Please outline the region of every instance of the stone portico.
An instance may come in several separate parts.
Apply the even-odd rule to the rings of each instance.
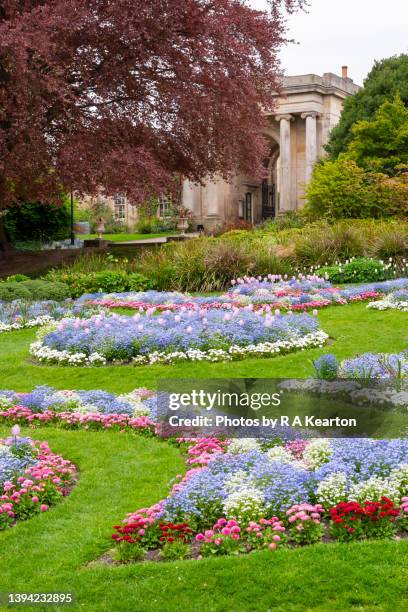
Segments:
[[[210,229],[218,225],[237,222],[239,219],[258,224],[262,219],[271,218],[280,213],[297,210],[303,206],[305,187],[309,181],[315,162],[324,152],[323,148],[328,139],[330,131],[339,119],[344,99],[358,91],[359,87],[347,76],[347,68],[343,67],[341,77],[331,73],[326,73],[321,76],[313,74],[283,77],[282,91],[276,95],[276,102],[273,112],[266,111],[269,125],[264,134],[268,142],[269,154],[265,162],[265,178],[261,181],[238,174],[229,182],[222,179],[210,180],[203,185],[198,185],[184,180],[182,192],[182,202],[185,207],[191,210],[196,224],[201,224]]]

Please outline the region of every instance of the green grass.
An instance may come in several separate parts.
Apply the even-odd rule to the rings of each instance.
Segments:
[[[331,352],[341,359],[365,352],[398,352],[408,348],[408,335],[407,314],[396,311],[369,311],[364,303],[325,309],[319,312],[319,319],[324,330],[335,340],[321,349],[314,349],[269,359],[247,359],[236,362],[223,362],[218,364],[185,362],[171,366],[111,366],[99,368],[83,368],[33,365],[28,359],[28,346],[35,338],[35,330],[25,330],[0,334],[0,387],[24,391],[30,390],[37,384],[49,384],[59,388],[102,388],[115,392],[129,391],[138,386],[146,386],[153,389],[157,387],[157,380],[166,377],[178,378],[187,377],[217,378],[240,377],[298,377],[303,378],[314,374],[312,361],[324,353]]]
[[[175,231],[167,231],[165,232],[161,232],[148,234],[134,233],[107,234],[103,234],[103,239],[114,242],[122,242],[144,240],[152,238],[156,238],[170,236],[178,233]],[[82,240],[90,240],[95,239],[99,236],[96,234],[89,234],[87,235],[78,235],[76,236]]]
[[[79,465],[81,478],[73,493],[57,507],[0,535],[0,591],[74,591],[80,609],[116,611],[228,611],[270,610],[281,612],[316,610],[320,612],[351,610],[369,612],[406,610],[408,567],[408,539],[397,542],[375,542],[359,544],[320,544],[293,550],[254,553],[248,556],[155,564],[149,563],[120,566],[87,565],[110,546],[111,527],[128,512],[146,504],[152,504],[168,492],[168,481],[182,469],[182,461],[176,449],[156,440],[111,432],[70,432],[46,428],[35,432],[35,437],[49,440],[51,447]],[[48,383],[59,388],[101,388],[118,392],[128,391],[140,385],[155,388],[159,377],[303,377],[313,374],[312,360],[326,352],[332,352],[341,358],[368,351],[400,351],[408,347],[407,313],[368,311],[363,303],[319,311],[322,326],[334,340],[330,346],[266,360],[247,359],[241,362],[213,364],[179,364],[175,366],[80,368],[37,366],[28,362],[28,346],[35,336],[33,329],[0,335],[0,388],[31,390],[35,385]],[[6,430],[0,428],[0,437]]]
[[[408,575],[408,541],[361,544],[321,544],[300,549],[255,553],[248,556],[155,564],[147,563],[124,566],[88,565],[109,548],[112,526],[128,512],[156,501],[168,491],[168,482],[183,466],[177,449],[157,440],[111,432],[62,431],[46,428],[35,431],[36,438],[47,439],[53,449],[78,464],[81,476],[78,484],[70,496],[49,511],[0,534],[0,592],[14,591],[33,592],[74,592],[80,610],[133,611],[177,610],[185,612],[207,610],[227,611],[268,610],[280,611],[329,610],[406,610],[406,586]],[[5,434],[4,428],[0,428],[0,436]]]

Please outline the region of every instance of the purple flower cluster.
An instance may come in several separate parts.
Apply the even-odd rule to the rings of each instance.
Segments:
[[[0,302],[0,331],[6,331],[9,329],[16,329],[38,325],[49,319],[59,320],[68,316],[78,316],[85,317],[95,313],[97,310],[81,303],[77,303],[71,300],[66,300],[63,302],[58,302],[50,300],[46,301],[31,302],[22,300],[15,300],[11,302]]]
[[[28,439],[23,438],[19,438],[15,441],[10,439],[6,441],[0,440],[0,489],[5,482],[13,478],[27,467],[33,463],[33,453]]]
[[[107,415],[126,415],[131,416],[141,413],[149,415],[151,404],[146,403],[154,393],[146,389],[138,389],[129,394],[119,396],[102,390],[80,390],[76,391],[58,390],[47,385],[35,387],[30,393],[20,393],[4,390],[0,391],[0,416],[1,414],[1,404],[5,407],[22,406],[27,407],[35,413],[42,413],[47,411],[60,412],[78,412],[83,413],[92,412]]]
[[[377,378],[381,379],[394,378],[402,378],[408,376],[408,350],[397,354],[365,353],[354,358],[346,359],[342,362],[338,373],[340,378],[357,379],[364,379]]]
[[[159,316],[148,313],[142,317],[139,313],[132,317],[100,314],[85,320],[64,319],[59,324],[56,330],[44,335],[43,344],[52,349],[80,352],[87,354],[97,353],[109,360],[118,359],[126,360],[138,355],[146,355],[154,351],[170,352],[191,349],[224,349],[232,345],[241,347],[262,342],[274,342],[299,338],[318,330],[319,324],[315,318],[305,314],[299,315],[291,315],[264,316],[248,308],[224,312],[217,309],[190,311],[186,311],[178,313],[164,312]]]
[[[214,514],[222,515],[223,507],[231,494],[231,482],[235,480],[237,490],[243,502],[256,492],[267,515],[283,513],[294,504],[314,500],[320,482],[329,476],[344,473],[347,478],[347,486],[367,481],[372,477],[388,477],[393,469],[408,462],[408,440],[337,439],[330,441],[330,454],[324,464],[314,470],[309,468],[298,461],[286,462],[269,458],[261,449],[238,454],[216,454],[205,468],[191,471],[182,487],[175,487],[163,504],[163,517],[167,520],[185,520],[208,521]]]

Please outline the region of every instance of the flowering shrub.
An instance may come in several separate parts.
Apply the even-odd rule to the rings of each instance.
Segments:
[[[335,283],[352,283],[363,282],[382,281],[393,278],[395,271],[392,266],[392,262],[386,262],[370,258],[352,258],[344,263],[333,266],[323,267],[319,269],[319,274],[331,281]]]
[[[347,541],[360,539],[364,536],[363,523],[363,509],[358,502],[341,502],[333,508],[330,509],[331,525],[330,529],[333,537],[341,541]]]
[[[401,501],[402,501],[401,506],[401,514],[400,518],[399,523],[400,528],[406,531],[408,531],[408,497],[403,497]]]
[[[321,522],[322,515],[324,511],[323,507],[319,504],[313,504],[304,503],[302,504],[297,504],[288,509],[286,513],[288,515],[289,529],[289,533],[292,540],[299,544],[311,544],[320,541],[324,532],[324,528]]]
[[[30,353],[41,362],[62,363],[70,365],[100,365],[110,362],[131,361],[135,364],[169,363],[185,360],[198,360],[219,361],[227,359],[242,359],[245,355],[269,356],[315,346],[322,346],[328,337],[320,328],[315,318],[308,315],[264,315],[249,308],[225,313],[217,309],[182,312],[175,315],[167,311],[158,317],[153,314],[126,316],[100,314],[87,320],[73,319],[63,319],[54,330],[49,332],[39,341],[31,345]]]
[[[246,540],[252,549],[269,548],[271,551],[275,549],[286,542],[286,530],[282,521],[277,517],[272,517],[270,520],[262,517],[258,522],[252,521],[249,522],[247,527],[245,536]]]
[[[396,519],[399,515],[399,509],[395,507],[391,500],[384,496],[378,501],[366,501],[361,505],[357,502],[342,502],[330,510],[331,524],[331,532],[334,537],[341,541],[345,541],[364,538],[389,538],[396,532]]]
[[[13,525],[17,520],[25,520],[38,513],[45,512],[62,498],[68,494],[69,487],[73,482],[74,465],[60,456],[52,453],[46,442],[34,442],[30,439],[18,437],[19,429],[17,425],[13,429],[13,436],[5,440],[0,440],[0,511],[0,531]]]
[[[228,520],[224,518],[219,518],[212,528],[196,535],[196,541],[202,542],[201,552],[204,556],[219,555],[236,554],[247,551],[241,537],[241,529],[236,520]]]

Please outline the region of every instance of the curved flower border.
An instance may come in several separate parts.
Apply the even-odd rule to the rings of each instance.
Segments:
[[[13,526],[19,521],[27,520],[36,514],[47,511],[64,497],[68,495],[75,482],[76,466],[68,460],[52,452],[47,442],[32,441],[24,438],[24,442],[31,443],[38,454],[35,462],[18,475],[4,482],[0,490],[0,531]],[[14,444],[19,441],[18,434],[20,428],[16,425],[13,429],[13,437],[5,441],[10,445]]]
[[[214,363],[224,361],[237,361],[249,357],[256,357],[269,358],[281,354],[285,354],[310,348],[322,348],[327,341],[329,337],[323,330],[318,331],[288,340],[271,343],[267,342],[248,345],[244,347],[233,345],[229,347],[227,351],[220,349],[211,349],[207,351],[202,351],[198,349],[190,349],[184,352],[180,351],[169,353],[155,351],[145,356],[134,357],[130,362],[114,361],[108,362],[105,357],[96,352],[89,355],[82,353],[72,353],[49,348],[40,341],[35,342],[30,345],[30,353],[39,363],[49,363],[61,365],[80,366],[89,366],[113,364],[130,363],[136,366],[140,365],[171,364],[186,361],[206,361]]]

